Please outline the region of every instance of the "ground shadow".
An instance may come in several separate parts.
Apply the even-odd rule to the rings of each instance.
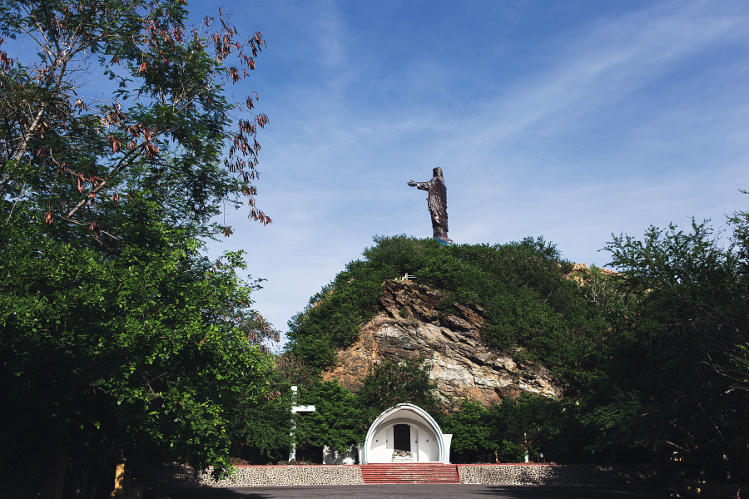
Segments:
[[[262,490],[254,490],[248,487],[238,488],[216,487],[191,487],[189,488],[172,488],[161,491],[162,497],[167,496],[171,499],[269,499],[274,499],[280,496],[266,493]]]
[[[555,486],[533,485],[489,485],[483,490],[474,491],[476,497],[498,497],[508,499],[594,499],[602,498],[619,499],[639,498],[644,499],[660,499],[668,496],[665,492],[657,489],[604,487],[596,486]]]
[[[426,497],[433,499],[463,499],[489,497],[507,499],[596,499],[600,498],[615,499],[659,499],[668,496],[662,491],[650,489],[603,487],[579,486],[544,486],[538,485],[516,486],[452,484],[447,485],[429,484],[379,485],[260,487],[215,488],[208,487],[184,489],[170,489],[167,493],[171,499],[306,499],[314,498],[335,499],[368,499],[397,498],[412,499]]]

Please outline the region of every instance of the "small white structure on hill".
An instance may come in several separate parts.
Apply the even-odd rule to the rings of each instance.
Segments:
[[[449,464],[452,434],[443,434],[438,424],[426,411],[413,404],[400,404],[385,411],[374,421],[369,430],[360,457],[362,464],[376,463],[407,462],[421,463],[428,462]]]

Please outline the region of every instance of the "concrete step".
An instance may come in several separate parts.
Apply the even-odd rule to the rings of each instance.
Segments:
[[[460,483],[457,467],[457,465],[450,465],[427,463],[411,463],[407,464],[401,463],[394,464],[388,463],[360,465],[363,480],[365,484],[387,484],[410,483]]]

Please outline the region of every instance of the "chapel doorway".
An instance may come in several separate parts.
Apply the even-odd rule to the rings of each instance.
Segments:
[[[396,424],[393,428],[394,450],[406,451],[409,452],[411,451],[410,438],[410,425],[406,424]]]

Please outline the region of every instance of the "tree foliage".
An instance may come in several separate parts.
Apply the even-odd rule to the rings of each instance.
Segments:
[[[272,464],[286,460],[293,440],[301,446],[312,445],[319,447],[326,444],[320,444],[329,434],[332,439],[330,445],[337,445],[341,438],[330,428],[343,428],[343,439],[347,438],[346,430],[347,420],[355,410],[355,404],[349,403],[351,393],[340,394],[342,388],[321,382],[304,362],[287,353],[273,358],[272,370],[266,378],[266,399],[258,402],[249,398],[238,400],[231,424],[232,456],[253,464]],[[306,405],[316,405],[318,414],[311,422],[307,413],[292,417],[291,409],[294,404],[291,386],[298,386],[299,398],[295,403]],[[324,424],[318,424],[319,417],[323,419]]]
[[[407,360],[385,359],[373,368],[371,372],[363,379],[363,385],[357,392],[361,405],[371,411],[372,420],[383,411],[402,403],[412,403],[433,414],[440,412],[440,395],[435,384],[431,381],[428,368],[422,360]]]
[[[746,362],[749,343],[749,313],[746,246],[747,213],[739,212],[728,220],[734,226],[733,243],[722,247],[707,223],[692,222],[691,230],[686,232],[671,224],[667,230],[650,227],[641,241],[626,235],[615,237],[606,249],[612,253],[612,264],[621,270],[620,287],[631,302],[630,313],[615,323],[617,341],[605,382],[594,399],[592,417],[600,429],[599,445],[624,442],[653,450],[677,452],[685,458],[702,463],[712,480],[747,479],[747,442],[749,438],[745,417],[749,407]]]
[[[341,386],[336,380],[331,381],[319,381],[309,388],[301,393],[299,400],[302,405],[315,405],[316,412],[297,414],[295,438],[300,446],[324,447],[326,445],[338,452],[345,452],[352,445],[361,443],[366,430],[362,431],[362,421],[365,416],[365,412],[356,396]]]
[[[2,414],[2,481],[22,489],[33,484],[17,480],[60,453],[73,459],[73,466],[91,465],[90,476],[104,466],[102,473],[111,474],[116,461],[126,458],[138,475],[159,464],[179,459],[201,466],[228,467],[229,436],[226,431],[231,409],[237,400],[257,403],[263,389],[262,377],[269,359],[250,343],[242,327],[262,327],[248,307],[250,289],[242,285],[236,274],[237,261],[215,266],[201,257],[189,244],[167,244],[172,237],[165,226],[162,231],[164,248],[158,251],[129,244],[113,260],[97,251],[43,237],[31,238],[26,232],[3,226],[0,231],[7,244],[3,246],[0,270],[5,277],[0,287],[0,345],[4,404],[15,409]]]
[[[265,224],[271,221],[256,205],[257,131],[269,122],[264,114],[253,114],[257,95],[232,103],[225,88],[248,75],[265,43],[259,32],[244,40],[223,14],[192,27],[185,3],[159,0],[84,0],[72,3],[59,0],[9,0],[0,4],[0,34],[5,38],[0,55],[0,223],[0,374],[3,404],[15,409],[0,416],[0,483],[3,495],[33,497],[40,488],[41,471],[59,455],[71,458],[68,486],[82,498],[108,492],[115,463],[125,460],[134,474],[143,476],[162,463],[178,460],[202,467],[213,465],[219,474],[228,468],[232,441],[249,409],[268,401],[270,359],[259,344],[278,335],[250,306],[254,285],[242,282],[236,271],[244,266],[241,253],[229,253],[214,263],[201,256],[202,238],[232,231],[211,221],[225,203],[237,207],[245,198],[250,217]],[[35,48],[37,59],[17,59],[11,38]]]
[[[218,213],[219,201],[237,204],[237,195],[248,197],[251,218],[267,223],[271,220],[254,206],[258,144],[255,138],[258,129],[269,122],[264,114],[253,114],[249,119],[232,113],[253,110],[256,94],[241,102],[228,102],[223,91],[225,83],[238,81],[255,67],[255,57],[266,43],[258,32],[244,41],[224,15],[217,21],[207,16],[200,26],[188,27],[186,3],[155,0],[117,0],[70,2],[59,0],[30,1],[8,0],[0,8],[0,34],[36,45],[38,60],[20,61],[2,51],[0,70],[0,109],[4,118],[0,130],[0,190],[3,194],[5,220],[11,221],[32,216],[45,221],[54,233],[93,233],[98,243],[111,246],[120,240],[121,211],[116,208],[136,196],[156,202],[159,214],[168,224],[190,226],[200,235],[230,228],[213,226],[207,222]],[[82,85],[88,77],[112,92],[108,97]],[[226,142],[232,141],[228,159],[221,161]],[[18,210],[19,203],[35,206],[28,210]]]
[[[452,412],[444,419],[443,432],[453,433],[452,448],[453,461],[462,463],[485,462],[524,462],[526,454],[532,462],[546,462],[569,463],[605,461],[609,458],[593,453],[590,447],[595,438],[595,432],[581,421],[582,408],[575,399],[555,399],[526,393],[515,399],[508,399],[488,409],[475,402],[463,400],[459,411]]]

